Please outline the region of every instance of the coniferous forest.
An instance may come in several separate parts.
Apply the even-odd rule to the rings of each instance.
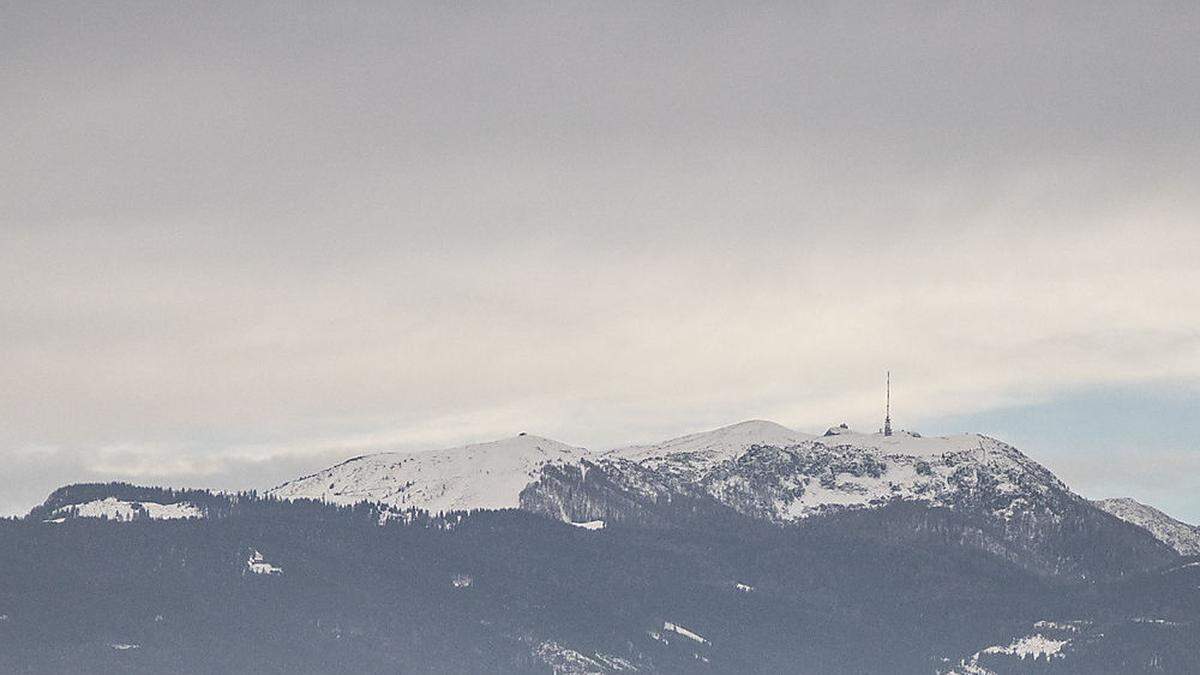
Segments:
[[[520,511],[435,514],[385,512],[368,504],[340,507],[310,502],[109,484],[65,487],[25,518],[0,521],[0,671],[37,673],[279,672],[721,672],[946,672],[962,666],[1004,665],[1002,672],[1193,672],[1200,668],[1195,621],[1200,618],[1200,567],[1182,562],[1119,580],[1069,583],[1024,571],[1020,566],[956,542],[953,528],[926,528],[921,536],[893,537],[888,532],[923,508],[901,504],[785,528],[675,504],[655,526],[615,525],[595,532]],[[91,518],[46,519],[63,505],[103,496],[195,503],[207,513],[203,519],[113,521]],[[1043,654],[1021,658],[988,648],[1033,635],[1074,644],[1070,660]],[[260,574],[249,564],[255,554],[276,572]]]

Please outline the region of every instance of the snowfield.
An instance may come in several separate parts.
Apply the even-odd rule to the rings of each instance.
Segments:
[[[588,454],[586,450],[532,435],[521,435],[513,438],[443,450],[408,453],[385,453],[358,457],[317,473],[282,485],[268,492],[272,496],[285,499],[307,498],[340,504],[352,504],[363,501],[377,502],[400,510],[414,507],[434,513],[461,510],[518,508],[520,492],[537,477],[541,468],[550,463],[575,463]]]

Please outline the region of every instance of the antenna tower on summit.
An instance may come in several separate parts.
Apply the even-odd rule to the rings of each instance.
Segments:
[[[891,436],[892,432],[890,414],[890,371],[887,371],[886,379],[885,400],[885,421],[883,429],[883,436]]]

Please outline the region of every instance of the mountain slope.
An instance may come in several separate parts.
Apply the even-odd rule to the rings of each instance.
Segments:
[[[1200,527],[1181,522],[1152,507],[1129,498],[1111,498],[1092,502],[1099,508],[1125,521],[1149,531],[1155,538],[1171,547],[1180,554],[1185,556],[1200,555]]]
[[[308,498],[339,504],[350,504],[367,501],[400,509],[417,508],[432,512],[462,510],[518,508],[520,490],[535,480],[545,465],[575,463],[586,454],[586,450],[541,437],[523,434],[512,438],[435,451],[407,453],[384,453],[358,457],[316,473],[284,484],[269,491],[269,495],[285,499]]]
[[[857,433],[840,426],[819,438],[786,435],[756,422],[747,429],[770,430],[767,443],[752,443],[754,434],[734,434],[725,429],[629,451],[618,451],[587,460],[580,466],[551,467],[521,495],[522,508],[570,521],[607,520],[659,526],[673,522],[726,518],[730,512],[783,526],[844,511],[876,510],[894,503],[912,503],[928,509],[948,509],[953,515],[931,517],[916,511],[889,525],[913,536],[932,528],[967,545],[1009,559],[1041,575],[1078,578],[1115,577],[1171,562],[1176,554],[1145,533],[1097,509],[1037,463],[1006,443],[977,434],[927,438],[907,431],[891,436]],[[736,440],[722,445],[722,437]]]

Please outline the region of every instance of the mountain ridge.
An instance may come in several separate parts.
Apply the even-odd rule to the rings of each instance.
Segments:
[[[361,455],[270,489],[263,495],[280,500],[306,499],[346,506],[368,501],[396,517],[415,509],[435,514],[516,508],[599,530],[609,523],[668,528],[686,522],[692,526],[744,517],[773,526],[790,526],[809,519],[847,511],[876,510],[893,503],[911,503],[926,509],[949,509],[958,516],[907,517],[899,526],[916,530],[932,526],[942,532],[954,532],[966,544],[1015,561],[1047,576],[1083,578],[1121,574],[1166,563],[1179,551],[1158,532],[1113,515],[1075,493],[1053,473],[1004,441],[975,433],[925,437],[914,432],[861,433],[840,424],[821,437],[803,433],[766,420],[751,420],[653,443],[596,452],[531,434],[438,450]],[[45,508],[46,519],[107,512],[120,518],[169,515],[187,507],[162,508],[152,499],[133,504],[96,504],[94,499],[80,501],[67,513]],[[1088,536],[1125,552],[1115,557],[1088,547]]]
[[[1126,497],[1094,500],[1093,504],[1116,517],[1148,531],[1157,539],[1169,545],[1181,555],[1190,556],[1200,555],[1200,526],[1188,524],[1172,517],[1158,509],[1130,498]]]
[[[652,443],[595,452],[536,436],[524,436],[436,451],[366,455],[283,485],[266,493],[280,499],[306,498],[346,505],[366,500],[397,510],[413,508],[435,511],[517,508],[571,523],[623,523],[664,528],[674,522],[732,518],[736,514],[780,527],[841,511],[877,509],[900,501],[934,509],[949,509],[962,515],[938,521],[937,528],[956,528],[962,541],[1054,577],[1120,576],[1132,570],[1166,563],[1175,553],[1150,533],[1104,512],[1074,492],[1049,470],[1004,441],[979,434],[927,436],[905,430],[892,435],[858,432],[842,424],[821,436],[806,434],[766,420],[750,420]],[[1088,537],[1104,540],[1126,552],[1116,558],[1089,548]],[[926,528],[919,518],[905,520],[904,527]]]

